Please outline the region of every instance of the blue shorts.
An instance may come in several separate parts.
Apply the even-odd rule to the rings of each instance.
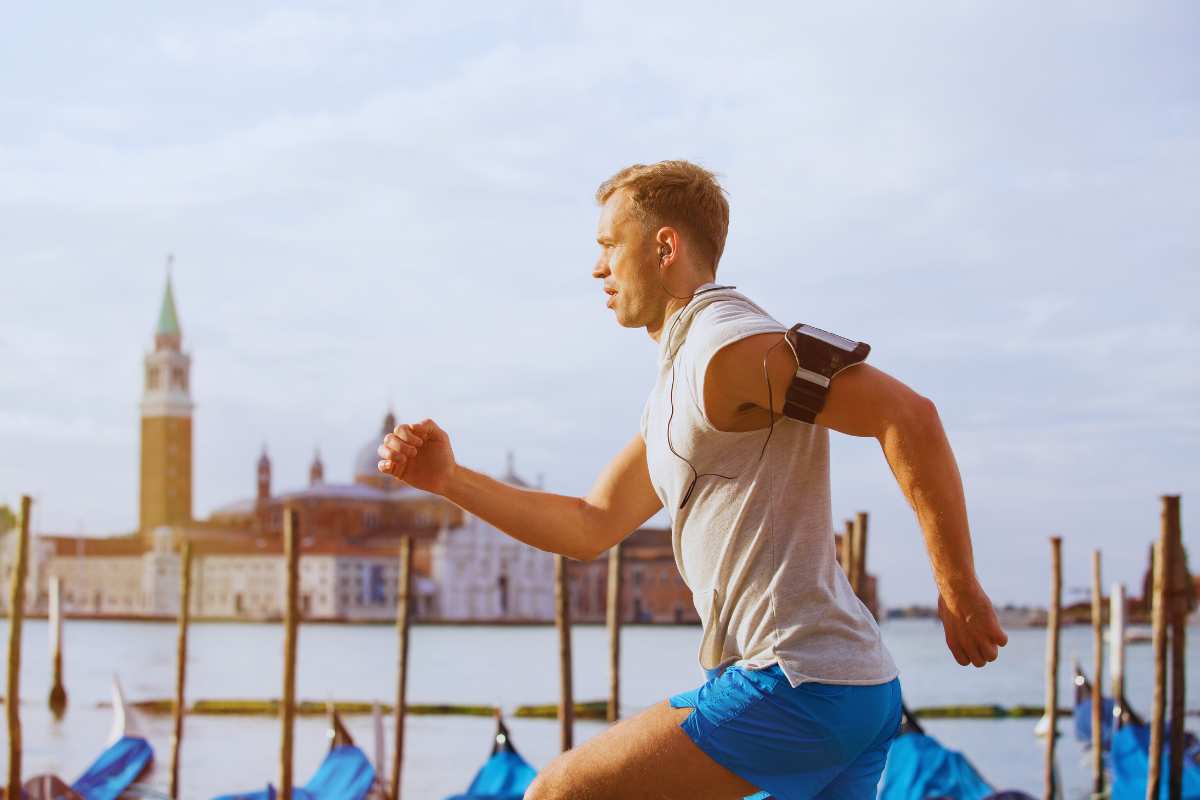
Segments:
[[[709,669],[707,681],[699,688],[669,697],[671,707],[695,709],[679,726],[711,759],[764,791],[749,797],[783,800],[836,799],[841,800],[874,800],[890,744],[901,724],[901,695],[899,678],[879,685],[846,685],[805,682],[793,688],[777,664],[760,670],[732,666],[719,673]]]

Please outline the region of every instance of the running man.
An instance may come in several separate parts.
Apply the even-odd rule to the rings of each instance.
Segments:
[[[792,384],[812,375],[829,343],[857,344],[808,328],[812,349],[743,294],[714,282],[728,227],[728,202],[711,172],[682,160],[624,168],[598,188],[600,258],[592,268],[621,327],[644,328],[659,345],[659,375],[645,405],[639,431],[603,471],[586,497],[572,497],[507,485],[456,463],[448,434],[432,420],[400,425],[380,445],[378,470],[444,497],[529,545],[581,561],[593,559],[628,536],[663,507],[670,517],[675,560],[703,622],[699,658],[709,680],[634,715],[550,762],[528,789],[525,800],[647,798],[728,800],[765,792],[780,800],[873,798],[890,742],[901,724],[899,675],[868,609],[857,599],[835,557],[828,460],[828,430],[875,438],[921,525],[937,588],[946,644],[959,664],[983,667],[1008,640],[975,573],[961,478],[933,402],[866,362],[863,345],[828,374],[808,422],[796,417]]]

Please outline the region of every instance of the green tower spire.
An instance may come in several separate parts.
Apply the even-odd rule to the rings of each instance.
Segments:
[[[181,335],[173,292],[170,269],[173,262],[173,254],[168,259],[168,270],[167,281],[157,326],[156,334],[160,336],[170,336],[177,337]]]

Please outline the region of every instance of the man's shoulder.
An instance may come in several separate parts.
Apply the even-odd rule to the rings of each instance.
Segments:
[[[762,307],[743,295],[733,295],[715,300],[698,311],[692,325],[693,329],[700,328],[728,328],[743,325],[775,321]]]
[[[712,351],[748,335],[787,330],[784,326],[754,302],[742,296],[733,296],[716,301],[698,311],[689,331],[688,338],[693,345],[693,355],[704,357],[712,355]]]

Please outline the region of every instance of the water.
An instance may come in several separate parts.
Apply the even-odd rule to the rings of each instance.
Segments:
[[[129,700],[169,698],[173,692],[176,629],[173,624],[69,620],[65,625],[64,672],[70,703],[65,719],[55,722],[46,707],[50,676],[45,621],[28,621],[24,628],[22,681],[23,775],[49,771],[74,781],[101,749],[111,721],[107,703],[112,673],[119,673]],[[553,627],[416,626],[411,633],[409,702],[499,705],[509,711],[522,704],[557,701],[557,638]],[[883,636],[900,667],[906,699],[910,706],[980,703],[1039,705],[1043,700],[1044,630],[1015,630],[999,661],[981,670],[959,667],[946,650],[940,626],[933,622],[910,620],[885,623]],[[395,696],[396,640],[392,626],[303,625],[300,632],[297,697],[309,700],[333,699],[390,702]],[[279,723],[275,718],[194,716],[186,719],[181,774],[184,798],[208,798],[219,793],[264,786],[278,777]],[[278,698],[282,677],[282,626],[261,624],[195,623],[190,631],[187,698]],[[438,798],[463,790],[488,753],[494,722],[489,718],[416,716],[408,718],[403,793],[406,798]],[[631,626],[622,631],[622,713],[627,716],[703,679],[696,661],[699,627]],[[1042,744],[1032,734],[1034,719],[1010,720],[929,720],[926,732],[964,752],[993,785],[1041,794]],[[607,634],[601,626],[577,626],[573,634],[576,700],[601,700],[607,693]],[[510,729],[518,749],[537,768],[558,753],[558,726],[554,720],[510,719]],[[323,718],[298,718],[295,731],[295,776],[302,783],[311,775],[326,749]],[[1153,678],[1149,646],[1127,648],[1127,693],[1136,710],[1148,712]],[[1060,766],[1068,797],[1086,797],[1090,772],[1084,751],[1068,737],[1060,739]],[[1071,659],[1091,663],[1091,629],[1076,627],[1063,630],[1060,698],[1069,706]],[[159,765],[147,782],[165,787],[170,748],[170,716],[146,716],[144,722]],[[373,756],[370,716],[346,719],[358,743]],[[578,722],[574,731],[577,745],[605,729],[603,722]],[[1193,666],[1189,676],[1188,708],[1200,708],[1200,677]],[[1189,663],[1200,664],[1200,631],[1190,628]],[[7,771],[7,742],[0,750],[0,775]],[[0,641],[7,641],[7,621],[0,620]],[[389,749],[393,737],[389,719],[386,732]]]

